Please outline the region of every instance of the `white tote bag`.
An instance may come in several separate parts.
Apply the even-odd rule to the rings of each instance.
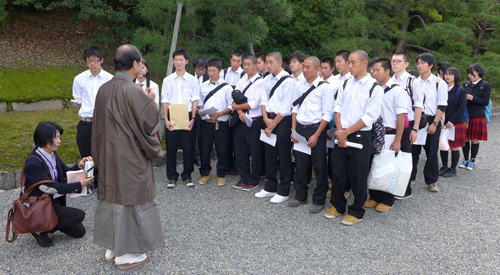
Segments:
[[[448,137],[448,133],[449,129],[445,127],[441,130],[441,132],[439,140],[439,150],[444,151],[448,151],[449,149]]]
[[[372,190],[377,190],[387,192],[397,196],[404,196],[410,177],[412,169],[412,158],[411,153],[407,153],[400,151],[396,157],[395,152],[384,148],[381,153],[375,156],[373,160],[371,169],[368,178],[368,188]]]

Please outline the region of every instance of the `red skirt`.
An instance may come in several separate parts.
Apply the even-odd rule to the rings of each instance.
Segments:
[[[465,141],[466,135],[464,125],[465,123],[454,124],[455,128],[455,140],[449,140],[449,146],[454,148],[458,147],[462,147],[465,146]]]
[[[487,140],[487,125],[486,118],[484,117],[470,117],[468,127],[466,133],[466,137],[470,139]]]

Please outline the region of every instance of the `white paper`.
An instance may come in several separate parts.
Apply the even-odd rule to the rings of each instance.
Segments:
[[[269,137],[266,135],[265,130],[260,129],[262,130],[261,131],[260,140],[274,147],[275,147],[277,138],[276,134],[271,133]]]
[[[364,148],[363,147],[363,144],[356,143],[347,141],[346,145],[349,147],[360,149]],[[335,144],[338,144],[338,140],[335,140]]]
[[[450,140],[454,141],[455,139],[455,126],[453,125],[452,127],[448,129],[448,140]]]
[[[247,127],[251,127],[252,125],[253,120],[252,119],[249,115],[250,114],[245,114],[246,122]]]
[[[218,110],[218,109],[214,107],[210,107],[212,108],[200,110],[198,111],[200,115],[208,115],[213,114],[219,111]]]
[[[304,136],[299,135],[296,131],[292,129],[292,132],[295,138],[296,139],[300,142],[296,143],[294,143],[294,145],[293,149],[300,152],[310,155],[311,155],[311,148],[307,145],[307,141]]]
[[[327,133],[331,138],[332,139],[327,139],[327,148],[333,148],[335,144],[335,134],[336,128],[332,128],[328,130],[327,129]]]
[[[418,131],[418,137],[414,144],[415,145],[425,145],[426,141],[428,125],[422,129]]]

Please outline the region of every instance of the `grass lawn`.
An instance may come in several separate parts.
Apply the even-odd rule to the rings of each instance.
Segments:
[[[79,120],[78,109],[67,109],[59,111],[27,112],[12,112],[0,114],[0,141],[0,171],[14,171],[22,168],[24,159],[29,155],[34,148],[33,133],[38,123],[42,121],[52,121],[61,125],[64,130],[61,140],[62,144],[57,151],[62,160],[68,164],[76,163],[80,156],[76,140],[76,126]]]

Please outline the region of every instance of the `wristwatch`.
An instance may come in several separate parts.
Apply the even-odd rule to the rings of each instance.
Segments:
[[[439,121],[433,121],[433,123],[436,127],[437,126],[439,125]]]
[[[412,131],[418,132],[418,130],[414,128],[412,128]]]

